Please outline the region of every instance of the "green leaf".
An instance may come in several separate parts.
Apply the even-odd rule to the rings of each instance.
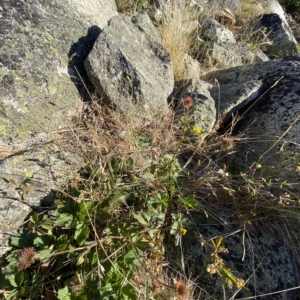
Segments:
[[[18,261],[18,254],[20,250],[15,250],[13,251],[9,254],[7,255],[6,259],[9,263],[13,263],[13,264],[17,265]]]
[[[170,232],[171,235],[177,235],[180,228],[181,227],[179,222],[177,221],[176,221],[172,224]]]
[[[165,177],[169,175],[170,174],[170,170],[168,169],[164,169],[160,172],[159,172],[157,176],[159,177],[157,178]]]
[[[134,213],[133,211],[133,217],[141,224],[145,226],[149,225],[148,224],[148,220],[147,222],[142,215],[138,213]]]
[[[50,220],[47,216],[43,216],[43,219],[41,220],[39,226],[45,229],[46,229],[49,234],[51,233],[52,235],[52,230],[54,226],[54,221]]]
[[[66,226],[66,227],[70,226],[71,222],[73,221],[74,217],[72,214],[66,213],[62,213],[62,215],[61,213],[55,222],[55,225],[60,226]]]
[[[223,237],[219,236],[218,236],[216,240],[216,250],[220,247],[223,241]]]
[[[64,199],[62,200],[58,199],[54,202],[57,204],[58,208],[58,213],[60,214],[64,213],[72,215],[76,215],[79,209],[78,204],[78,203],[73,200],[74,199],[69,199]]]
[[[79,245],[81,245],[85,242],[88,237],[90,232],[89,227],[81,223],[79,223],[78,225],[77,223],[76,230],[74,236],[75,240],[77,241]]]
[[[15,280],[15,274],[10,274],[6,276],[6,278],[10,283],[12,286],[17,288],[18,286],[18,285]]]
[[[31,295],[31,299],[37,299],[43,292],[43,285],[41,283],[42,280],[40,280],[37,284],[33,285],[30,289]]]
[[[141,178],[148,181],[153,181],[155,178],[153,174],[148,172],[143,173],[141,176],[140,174],[140,178]]]
[[[94,209],[94,203],[91,201],[84,201],[79,204],[79,212],[86,216],[89,214],[93,213]]]
[[[150,172],[151,174],[155,174],[155,172],[157,168],[157,164],[152,164],[150,167]]]
[[[9,294],[7,298],[8,300],[12,300],[17,299],[17,295],[19,294],[19,290],[17,289],[13,289],[10,294]]]
[[[11,246],[16,246],[19,248],[24,248],[31,247],[33,246],[33,242],[37,235],[36,233],[33,233],[26,230],[21,230],[20,232],[16,234],[11,236]]]
[[[65,234],[61,234],[63,235],[60,235],[57,239],[55,243],[56,249],[56,251],[63,251],[67,249],[68,247],[68,236]]]
[[[126,252],[124,256],[124,261],[129,264],[131,264],[135,259],[136,261],[136,257],[134,252],[131,248],[128,252],[127,250],[127,254]]]
[[[228,279],[229,280],[234,284],[236,285],[238,281],[238,279],[234,276],[230,270],[223,267],[221,267],[220,270],[221,275]]]
[[[71,295],[69,291],[68,292],[68,288],[67,286],[63,288],[58,290],[58,299],[61,300],[71,300]]]
[[[121,298],[124,299],[133,300],[137,299],[137,296],[134,289],[132,285],[128,284],[124,286],[123,286],[121,290],[121,293],[123,297]]]
[[[40,286],[42,279],[42,277],[41,273],[37,273],[33,275],[32,280],[32,284],[39,284]]]
[[[38,223],[39,219],[38,214],[37,213],[33,213],[35,214],[31,215],[30,220],[32,222],[35,224]]]
[[[18,271],[15,275],[15,282],[19,288],[21,286],[24,280],[24,272],[22,271]]]
[[[111,218],[111,214],[104,210],[102,211],[98,214],[97,213],[98,218],[102,221],[106,221],[110,219]]]
[[[196,210],[199,209],[199,202],[193,197],[188,197],[180,199],[181,204],[182,203],[188,208]]]
[[[152,205],[155,204],[159,204],[163,205],[164,208],[166,208],[168,207],[170,203],[170,199],[168,195],[164,193],[158,193],[158,194],[150,198],[148,202],[147,203]]]
[[[112,287],[111,283],[105,283],[105,285],[101,286],[100,292],[101,298],[98,299],[118,299],[118,298],[115,293],[114,289]]]
[[[38,249],[48,248],[50,245],[54,244],[55,241],[53,237],[46,235],[41,235],[43,236],[39,236],[36,238],[35,239],[33,243]]]
[[[146,280],[145,287],[144,291],[145,299],[149,299],[150,288],[149,287],[149,280],[147,276]]]
[[[36,253],[36,258],[41,260],[44,263],[50,262],[51,260],[55,259],[55,256],[51,256],[50,254],[52,253],[52,249],[46,248],[48,249],[45,249],[41,250]]]
[[[165,213],[160,213],[156,212],[156,213],[151,215],[151,221],[154,222],[161,222],[165,220]]]

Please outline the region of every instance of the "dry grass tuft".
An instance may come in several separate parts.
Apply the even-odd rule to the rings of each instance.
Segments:
[[[174,76],[177,80],[185,78],[185,72],[186,74],[184,59],[185,55],[190,52],[190,50],[197,39],[197,19],[199,14],[197,10],[193,9],[184,1],[175,0],[168,6],[166,6],[164,14],[161,23],[157,25],[162,37],[162,42],[165,47],[170,54],[173,63],[174,71]]]
[[[130,118],[126,117],[120,112],[117,109],[103,105],[95,101],[89,106],[89,111],[80,121],[80,125],[87,130],[79,130],[74,137],[78,147],[89,163],[94,163],[99,160],[103,161],[107,161],[115,158],[119,158],[125,162],[129,159],[133,160],[138,168],[145,168],[151,159],[156,159],[166,152],[173,152],[179,149],[178,142],[175,135],[175,130],[173,126],[174,114],[172,110],[164,110],[161,114],[147,118],[141,119],[139,109],[133,106]]]

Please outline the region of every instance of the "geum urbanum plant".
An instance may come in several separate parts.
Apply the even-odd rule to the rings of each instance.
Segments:
[[[117,126],[123,117],[115,113],[116,120],[112,120],[111,113],[103,114],[101,121],[106,128],[85,124],[88,128],[88,134],[92,136],[94,149],[86,141],[86,136],[76,136],[76,142],[81,141],[80,146],[86,158],[86,162],[76,176],[65,189],[57,192],[54,205],[46,214],[33,213],[18,233],[11,238],[12,251],[7,255],[2,270],[2,294],[8,299],[38,299],[42,297],[50,299],[137,299],[140,292],[140,285],[134,276],[142,269],[150,271],[152,284],[156,283],[156,274],[147,268],[145,260],[154,260],[156,264],[162,263],[164,251],[162,243],[166,230],[172,234],[177,245],[186,228],[185,209],[198,209],[198,202],[190,195],[183,195],[181,188],[182,182],[180,178],[181,168],[176,157],[168,147],[174,147],[170,140],[161,139],[167,123],[156,126],[154,121],[148,121],[144,124],[133,125],[131,120],[125,125]],[[128,151],[120,153],[117,149],[121,146]],[[167,115],[163,115],[165,122],[173,119]],[[99,119],[94,118],[92,122],[99,125]],[[175,292],[176,286],[168,286]],[[122,135],[123,144],[119,143]],[[150,158],[148,153],[155,153]]]

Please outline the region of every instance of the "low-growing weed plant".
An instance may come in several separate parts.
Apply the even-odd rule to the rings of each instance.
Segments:
[[[69,146],[84,159],[81,168],[65,188],[55,191],[55,203],[43,213],[33,212],[16,234],[11,236],[11,251],[1,260],[0,281],[0,294],[3,299],[57,299],[61,300],[114,299],[126,300],[143,299],[157,300],[174,299],[184,300],[193,299],[213,299],[214,295],[209,295],[196,274],[189,274],[183,249],[188,240],[192,238],[197,241],[197,247],[207,253],[207,260],[200,263],[209,277],[219,279],[224,289],[230,288],[235,295],[246,289],[249,278],[241,278],[237,271],[228,267],[224,258],[232,250],[226,247],[226,236],[219,235],[208,239],[201,233],[195,215],[207,226],[212,221],[224,225],[223,211],[235,219],[244,233],[263,228],[276,233],[294,255],[295,261],[300,264],[298,252],[299,244],[300,197],[297,183],[291,182],[277,173],[275,168],[262,159],[248,166],[240,162],[235,154],[239,151],[239,144],[245,142],[244,136],[232,136],[232,128],[220,134],[220,121],[212,134],[205,133],[189,119],[188,114],[176,119],[172,110],[166,110],[159,115],[142,118],[138,108],[132,107],[132,116],[128,118],[114,108],[104,104],[99,100],[86,104],[87,108],[76,122],[76,130],[65,133]],[[157,26],[161,29],[163,43],[171,55],[174,64],[176,80],[183,79],[182,56],[191,49],[191,35],[186,35],[182,25],[192,20],[195,16],[185,17],[190,8],[179,9],[175,5]],[[151,3],[141,0],[117,1],[119,11],[136,12],[148,7]],[[288,157],[281,146],[280,154],[283,159],[282,169],[286,168],[286,163],[297,174],[300,170],[298,156]],[[170,265],[166,248],[180,253],[181,264],[176,267]]]

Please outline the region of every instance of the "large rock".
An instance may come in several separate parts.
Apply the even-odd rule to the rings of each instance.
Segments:
[[[202,214],[192,213],[194,222],[187,234],[182,237],[182,247],[165,246],[166,250],[165,253],[167,260],[172,262],[173,266],[178,265],[184,265],[192,281],[199,287],[204,288],[200,292],[196,287],[194,295],[197,299],[206,299],[203,294],[207,293],[208,298],[217,299],[247,299],[247,297],[259,296],[273,292],[275,293],[270,296],[262,297],[262,299],[273,300],[287,299],[288,300],[297,300],[296,293],[283,291],[286,289],[297,286],[294,273],[293,264],[287,247],[277,238],[267,232],[257,228],[254,233],[246,229],[242,229],[236,225],[228,225],[238,223],[236,219],[227,216],[218,210],[217,214],[222,217],[219,221],[211,217],[209,222]],[[228,252],[218,254],[223,261],[225,268],[229,269],[237,279],[241,279],[245,281],[245,287],[236,294],[238,289],[234,287],[230,288],[217,274],[213,273],[212,259],[213,247],[207,243],[201,243],[201,239],[212,240],[216,241],[217,237],[224,237],[222,245]],[[195,238],[194,232],[198,233],[198,239]],[[223,225],[220,220],[224,221]]]
[[[227,67],[243,65],[241,64],[246,63],[251,63],[255,60],[255,56],[249,50],[249,44],[242,44],[242,45],[230,43],[226,43],[221,46],[214,42],[205,42],[201,49],[205,54],[208,60],[212,63],[216,63],[223,67]]]
[[[233,33],[228,29],[227,28],[216,21],[210,18],[208,18],[203,22],[202,27],[202,32],[209,40],[221,45],[225,43],[229,43],[236,44],[236,40]]]
[[[239,0],[226,0],[222,1],[218,0],[209,0],[205,1],[201,0],[191,0],[191,2],[193,5],[197,5],[196,4],[200,7],[205,11],[212,12],[219,12],[223,10],[224,9],[228,9],[234,14],[241,11],[242,6],[241,5],[241,1]]]
[[[243,83],[237,83],[235,82],[219,86],[220,85],[214,85],[209,91],[213,99],[215,100],[217,108],[217,114],[219,118],[222,118],[223,122],[227,122],[231,117],[244,107],[255,100],[259,94],[259,91],[262,86],[262,80],[250,80]]]
[[[169,54],[162,45],[158,31],[156,30],[147,14],[141,14],[133,17],[127,16],[121,16],[112,18],[109,24],[99,36],[91,52],[85,62],[85,68],[90,79],[93,83],[98,94],[103,95],[109,102],[114,104],[125,113],[130,113],[130,107],[133,105],[139,105],[141,114],[155,114],[167,108],[167,99],[173,89],[174,84],[173,69]]]
[[[254,4],[253,2],[253,5],[257,5],[261,7],[262,11],[266,12],[267,13],[277,14],[281,19],[283,21],[288,24],[287,17],[283,8],[279,3],[277,0],[256,0]]]
[[[298,53],[297,43],[289,26],[285,21],[281,19],[279,15],[274,13],[272,14],[266,14],[257,17],[250,21],[240,33],[240,39],[242,40],[246,37],[254,42],[252,43],[257,43],[258,45],[263,44],[263,49],[266,54],[271,58],[279,58]]]
[[[7,238],[1,234],[5,232],[11,233],[17,229],[33,206],[38,205],[40,200],[49,196],[51,189],[59,188],[72,174],[79,162],[75,154],[66,149],[68,142],[64,140],[57,146],[53,142],[60,138],[61,133],[70,130],[72,126],[71,118],[76,116],[82,98],[78,92],[79,86],[74,86],[76,82],[74,64],[79,71],[84,60],[90,50],[102,27],[106,26],[108,21],[113,15],[118,15],[114,0],[94,0],[84,1],[72,0],[66,1],[20,0],[2,0],[0,4],[1,19],[0,24],[0,156],[0,241],[4,251],[6,247]]]
[[[183,57],[184,63],[184,74],[183,72],[184,78],[191,78],[200,77],[200,73],[201,75],[203,71],[202,70],[200,62],[190,56],[191,55],[185,54],[184,59]]]
[[[253,106],[238,125],[237,130],[241,132],[247,132],[247,136],[256,139],[250,143],[254,146],[245,150],[248,152],[247,157],[250,163],[259,160],[271,167],[277,166],[277,178],[283,177],[286,179],[292,179],[295,183],[299,178],[299,172],[297,172],[297,165],[300,160],[299,150],[300,140],[299,134],[300,130],[300,88],[299,84],[300,76],[300,56],[298,55],[278,60],[257,63],[252,65],[226,69],[211,73],[207,75],[206,79],[211,82],[215,80],[219,82],[221,92],[224,87],[231,86],[231,90],[232,98],[228,100],[229,93],[224,94],[224,98],[221,93],[222,107],[224,107],[227,100],[228,109],[232,109],[232,102],[236,101],[235,97],[239,94],[238,90],[243,86],[249,85],[251,83],[256,83],[257,85],[253,92],[243,100],[245,104],[253,103]],[[236,91],[232,90],[235,84]],[[279,166],[282,161],[283,165]]]
[[[199,142],[201,143],[204,139],[212,130],[215,124],[216,120],[216,108],[214,99],[210,95],[208,88],[212,86],[197,78],[194,78],[189,81],[179,92],[176,96],[178,103],[176,110],[176,115],[179,117],[185,116],[188,117],[189,126],[193,128],[198,128],[199,130],[200,138]]]
[[[249,51],[250,45],[246,43],[238,44],[232,32],[224,26],[212,19],[208,18],[208,19],[204,21],[199,38],[204,42],[202,45],[201,50],[207,58],[207,59],[213,63],[217,63],[220,65],[229,67],[230,66],[236,66],[241,65],[244,63],[249,63],[253,62],[255,58],[254,54]]]

